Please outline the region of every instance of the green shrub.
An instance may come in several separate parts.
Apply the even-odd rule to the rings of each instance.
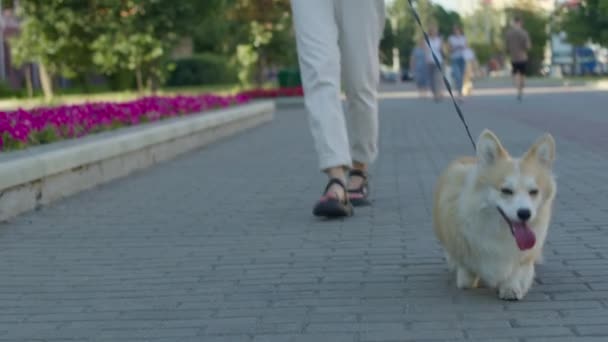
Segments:
[[[0,98],[8,98],[19,97],[23,95],[23,91],[14,89],[4,82],[0,82]]]
[[[296,87],[302,85],[301,77],[298,67],[294,68],[290,68],[282,69],[279,71],[277,76],[279,85],[281,87]]]
[[[499,49],[487,43],[479,42],[473,42],[469,44],[472,50],[473,50],[480,65],[484,65],[488,63],[489,60],[499,52]]]
[[[119,91],[130,90],[136,88],[136,82],[134,72],[127,70],[120,70],[112,74],[107,77],[108,84],[111,90],[115,91]]]
[[[191,57],[178,59],[170,62],[175,65],[167,81],[167,86],[187,86],[196,85],[219,84],[233,83],[238,80],[236,70],[230,65],[226,56],[222,56],[208,53],[206,54],[198,54]]]

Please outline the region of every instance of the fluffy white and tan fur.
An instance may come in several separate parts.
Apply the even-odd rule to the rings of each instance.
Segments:
[[[540,260],[552,213],[552,208],[556,190],[556,184],[552,169],[555,156],[555,141],[550,134],[543,135],[519,158],[511,157],[493,132],[485,129],[477,140],[477,157],[465,157],[453,161],[441,175],[436,185],[433,210],[434,232],[444,249],[449,268],[456,273],[456,284],[458,288],[470,288],[479,286],[480,280],[486,286],[497,289],[499,298],[507,300],[520,300],[526,295],[533,283],[536,263]],[[526,223],[536,236],[536,242],[532,248],[523,251],[518,247],[507,220],[518,220],[518,211],[525,207],[531,214]],[[506,217],[500,214],[499,209],[503,211]]]

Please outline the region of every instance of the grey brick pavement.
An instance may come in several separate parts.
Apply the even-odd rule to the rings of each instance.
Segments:
[[[533,95],[519,105],[509,96],[487,96],[471,99],[463,107],[475,136],[486,126],[496,131],[511,152],[522,152],[545,128],[556,135],[558,153],[557,170],[559,186],[556,213],[547,244],[545,264],[538,268],[537,282],[523,302],[500,302],[490,290],[458,291],[447,271],[431,230],[430,211],[432,190],[436,176],[451,158],[470,153],[470,146],[449,101],[438,104],[414,99],[393,99],[381,101],[381,155],[372,172],[373,208],[356,209],[356,216],[347,221],[321,222],[311,215],[312,206],[325,182],[318,170],[304,111],[296,106],[281,110],[273,123],[170,162],[30,213],[0,227],[0,341],[228,341],[232,342],[379,341],[604,341],[608,340],[608,205],[608,139],[607,95],[603,93]]]

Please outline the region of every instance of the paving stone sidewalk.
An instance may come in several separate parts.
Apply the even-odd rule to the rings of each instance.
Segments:
[[[591,93],[530,95],[520,105],[510,96],[487,96],[470,99],[462,106],[475,138],[485,126],[493,129],[513,153],[522,153],[544,130],[554,133],[557,143],[558,199],[543,263],[538,269],[536,284],[523,302],[502,302],[489,290],[460,291],[455,288],[431,229],[431,196],[436,177],[449,160],[472,150],[449,101],[438,104],[419,99],[386,99],[381,102],[381,153],[372,171],[373,207],[357,209],[354,217],[345,221],[323,222],[312,217],[312,206],[325,184],[317,165],[304,108],[296,106],[281,109],[272,123],[207,148],[26,215],[0,227],[0,341],[185,341],[226,342],[459,341],[535,342],[546,341],[608,341],[608,105],[607,93]]]

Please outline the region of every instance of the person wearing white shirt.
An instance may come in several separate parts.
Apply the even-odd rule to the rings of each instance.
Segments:
[[[427,51],[426,55],[428,70],[428,81],[429,87],[433,95],[433,97],[436,102],[440,100],[442,96],[441,92],[440,73],[435,63],[431,50],[435,55],[440,65],[442,65],[443,61],[442,48],[443,42],[441,38],[438,33],[437,25],[432,25],[429,29],[428,38],[429,36],[430,50],[428,45],[426,49]]]
[[[452,76],[454,83],[454,87],[458,93],[459,97],[462,98],[463,82],[463,78],[466,66],[464,56],[464,52],[467,47],[467,41],[465,36],[464,36],[460,27],[455,25],[453,29],[453,34],[448,37],[448,44],[450,55],[450,63],[452,71]]]

